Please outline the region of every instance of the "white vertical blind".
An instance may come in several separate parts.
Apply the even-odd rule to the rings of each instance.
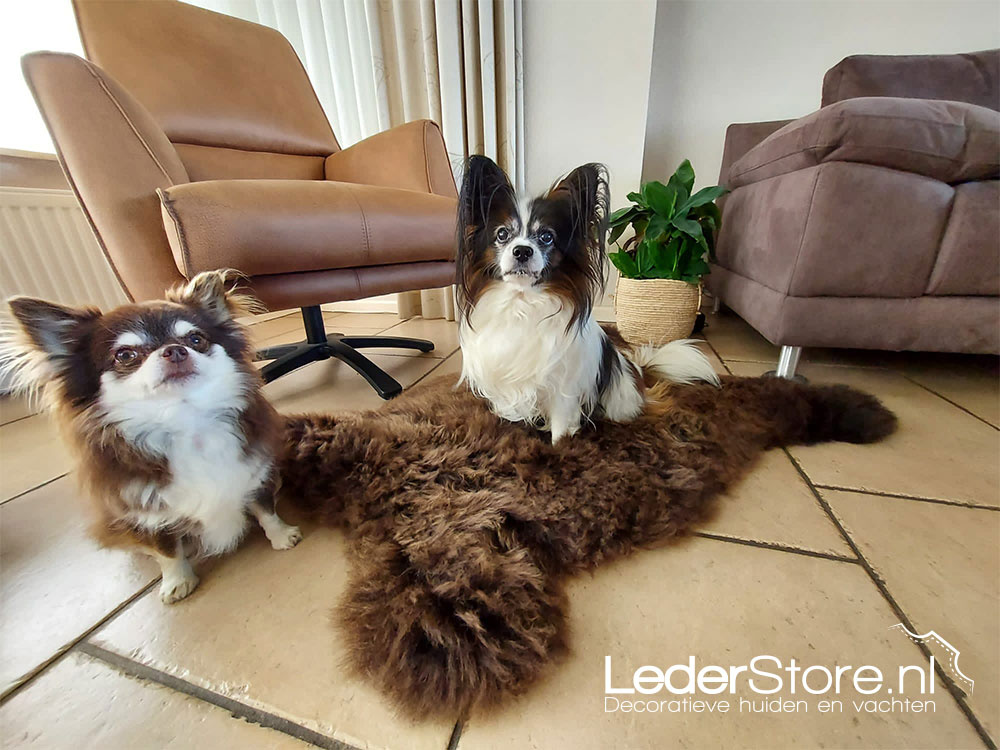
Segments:
[[[345,147],[385,129],[416,119],[428,118],[440,123],[456,176],[468,154],[485,153],[506,169],[517,186],[523,184],[521,33],[521,0],[192,0],[196,5],[273,27],[286,36],[302,60],[341,145]]]

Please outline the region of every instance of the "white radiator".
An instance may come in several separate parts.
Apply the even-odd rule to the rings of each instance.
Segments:
[[[91,305],[107,310],[128,301],[74,196],[69,190],[43,189],[0,186],[0,301],[15,295],[29,295],[68,305]]]

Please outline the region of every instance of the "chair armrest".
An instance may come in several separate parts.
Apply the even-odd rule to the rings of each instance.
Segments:
[[[100,68],[76,55],[48,52],[27,54],[22,61],[23,72],[49,130],[68,179],[112,267],[132,299],[161,298],[165,288],[183,280],[176,267],[160,217],[160,204],[155,190],[187,182],[189,177],[172,144],[146,109]]]
[[[326,158],[325,173],[327,180],[356,183],[433,193],[457,198],[457,192],[448,156],[440,129],[437,124],[429,120],[417,120],[383,131]]]
[[[452,261],[454,257],[457,199],[426,192],[325,180],[235,179],[192,182],[157,191],[162,205],[161,230],[166,232],[177,268],[188,278],[200,272],[220,268],[234,268],[251,277],[422,262]]]
[[[731,165],[727,185],[733,189],[791,172],[834,161],[862,163],[936,179],[949,184],[1000,177],[1000,112],[964,102],[885,97],[847,98],[782,127]]]
[[[728,126],[726,133],[724,150],[718,185],[727,185],[731,165],[743,156],[747,152],[773,133],[794,120],[773,121],[750,123],[735,123]]]

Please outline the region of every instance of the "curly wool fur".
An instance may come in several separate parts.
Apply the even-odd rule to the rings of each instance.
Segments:
[[[354,568],[337,616],[354,671],[375,683],[411,716],[450,715],[491,706],[528,688],[567,647],[566,602],[561,582],[566,576],[682,533],[705,514],[710,500],[740,477],[760,451],[775,446],[829,441],[872,442],[893,432],[897,420],[875,398],[843,386],[809,386],[782,379],[725,378],[721,386],[655,384],[658,401],[630,425],[603,422],[554,447],[535,429],[497,419],[485,403],[447,379],[410,391],[378,411],[337,417],[307,416],[289,418],[288,450],[281,469],[288,499],[322,521],[348,528]]]

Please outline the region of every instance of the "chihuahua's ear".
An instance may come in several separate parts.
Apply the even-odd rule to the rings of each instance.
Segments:
[[[96,309],[71,308],[33,298],[17,297],[8,301],[13,320],[5,320],[0,328],[0,378],[16,392],[26,394],[29,398],[38,393],[55,378],[71,370],[74,362],[74,351],[87,339],[89,331],[102,314]]]
[[[219,324],[228,321],[236,317],[264,312],[265,308],[257,299],[238,286],[246,278],[230,268],[217,271],[203,272],[198,274],[185,284],[178,285],[166,293],[166,298],[170,301],[200,309]]]
[[[26,338],[22,345],[30,347],[50,358],[60,358],[68,356],[75,342],[80,340],[83,327],[102,316],[98,310],[90,308],[72,308],[38,299],[26,297],[17,297],[8,301],[10,311]]]
[[[501,211],[512,214],[517,205],[513,188],[506,174],[491,158],[481,155],[473,155],[468,160],[459,199],[459,226],[466,234],[485,227],[489,223],[490,217]]]
[[[581,232],[589,247],[603,254],[605,246],[606,224],[608,215],[609,195],[607,171],[603,164],[591,163],[576,168],[551,188],[547,197],[566,200],[570,208],[570,214],[574,233]]]

